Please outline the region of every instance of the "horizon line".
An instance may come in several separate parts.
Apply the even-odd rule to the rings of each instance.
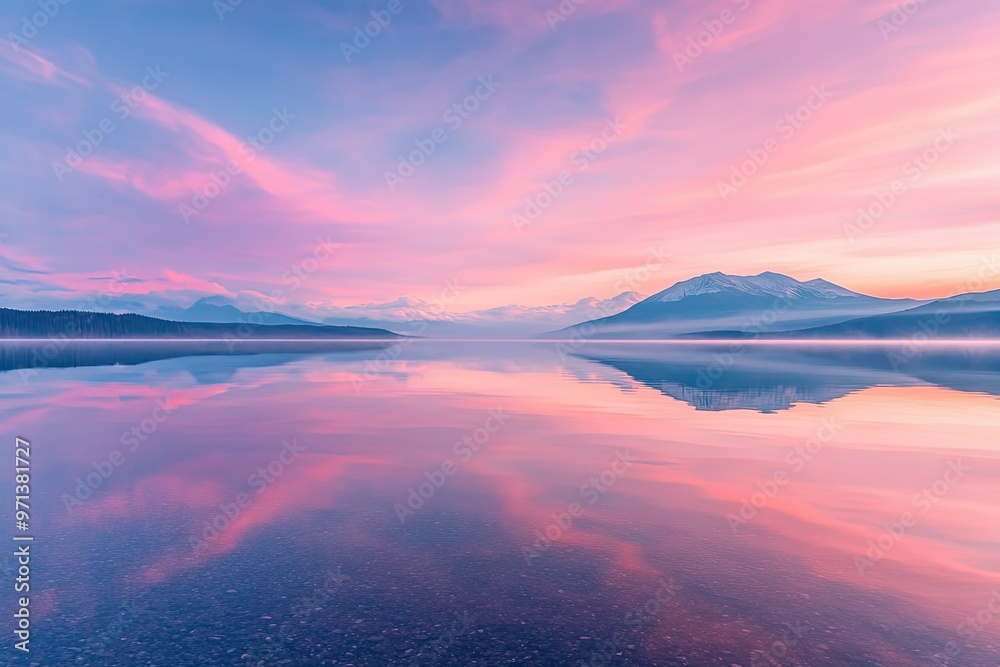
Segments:
[[[1000,338],[972,339],[944,339],[917,341],[912,339],[889,338],[885,339],[824,339],[820,338],[800,339],[743,339],[739,338],[673,339],[612,339],[604,338],[590,339],[472,338],[450,338],[410,337],[401,335],[393,338],[318,338],[292,339],[272,338],[235,340],[218,338],[41,338],[0,338],[0,343],[23,342],[155,342],[166,343],[189,342],[216,342],[229,344],[254,343],[332,343],[355,342],[469,342],[492,343],[541,343],[550,344],[567,343],[579,346],[588,343],[677,344],[681,345],[702,344],[787,345],[791,344],[824,345],[830,344],[847,345],[913,344],[919,346],[1000,345]]]

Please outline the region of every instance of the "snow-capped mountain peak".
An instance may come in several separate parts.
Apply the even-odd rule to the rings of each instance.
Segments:
[[[821,279],[802,282],[788,276],[773,272],[766,272],[753,276],[741,276],[731,275],[720,272],[714,272],[676,283],[671,287],[648,298],[646,302],[665,302],[678,301],[691,296],[719,293],[737,293],[756,296],[768,296],[784,298],[818,298],[827,299],[841,297],[862,297],[864,296]]]
[[[832,297],[868,297],[866,295],[847,289],[836,284],[823,279],[818,278],[802,283],[805,285],[825,293]]]

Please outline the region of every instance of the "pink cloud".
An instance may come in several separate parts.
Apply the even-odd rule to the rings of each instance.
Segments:
[[[648,293],[675,280],[717,270],[743,274],[775,269],[802,278],[823,276],[857,290],[918,297],[944,294],[977,263],[961,240],[974,233],[984,247],[997,241],[995,199],[997,128],[990,120],[1000,112],[993,71],[981,65],[1000,56],[990,29],[994,6],[978,0],[958,15],[930,2],[887,40],[877,25],[894,4],[838,0],[833,5],[809,6],[782,0],[710,3],[587,2],[552,31],[544,14],[559,3],[528,0],[499,5],[478,0],[437,0],[446,32],[493,28],[480,47],[433,63],[435,76],[426,76],[427,60],[393,60],[393,68],[375,64],[393,42],[420,34],[411,15],[353,65],[322,67],[304,74],[303,98],[332,115],[306,114],[256,157],[248,160],[237,132],[199,107],[196,95],[184,107],[165,98],[166,90],[149,95],[135,110],[132,130],[150,140],[133,144],[110,143],[79,168],[93,179],[77,179],[74,185],[99,180],[110,185],[108,202],[96,201],[73,227],[98,226],[111,238],[129,223],[123,210],[142,209],[143,233],[157,238],[142,254],[155,259],[154,276],[167,269],[198,276],[212,242],[233,244],[211,275],[228,292],[270,292],[290,265],[308,254],[308,237],[318,225],[340,245],[337,256],[293,297],[298,302],[329,306],[392,301],[407,293],[433,302],[445,281],[458,278],[468,288],[455,308],[469,310],[513,304],[542,305],[615,295],[616,274],[642,265],[647,248],[667,245],[676,251],[672,264],[641,290]],[[880,187],[898,177],[906,160],[926,147],[941,126],[953,126],[962,138],[864,237],[851,242],[843,230]],[[383,174],[442,122],[442,114],[489,73],[504,83],[396,192],[389,192]],[[564,171],[609,117],[621,117],[627,128],[616,142],[586,167],[531,227],[518,235],[510,219]],[[718,186],[776,131],[776,121],[800,108],[817,86],[832,94],[729,199],[722,201]],[[162,232],[230,160],[242,170],[182,236]],[[698,60],[679,73],[672,54],[727,8],[737,19],[707,45]],[[51,67],[32,61],[39,80],[63,80]],[[24,252],[56,266],[38,247]],[[88,276],[116,263],[75,271]],[[115,83],[99,86],[122,93]]]
[[[172,131],[186,134],[190,143],[189,154],[200,156],[197,167],[204,170],[202,187],[210,182],[210,170],[226,168],[227,164],[234,163],[264,192],[282,201],[290,208],[304,215],[306,220],[353,220],[373,215],[377,208],[373,203],[364,201],[350,201],[336,186],[336,176],[311,167],[290,164],[261,152],[219,126],[183,108],[151,94],[136,110],[138,116],[159,124]],[[165,192],[173,192],[176,188],[187,187],[194,177],[192,167],[188,166],[176,179],[161,186]],[[261,130],[273,133],[273,129],[265,126]]]

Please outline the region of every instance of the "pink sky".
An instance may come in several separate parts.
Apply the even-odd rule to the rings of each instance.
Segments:
[[[662,3],[621,0],[589,0],[562,16],[555,1],[435,0],[432,6],[408,5],[348,63],[341,49],[372,16],[301,1],[282,9],[243,6],[220,21],[209,8],[172,10],[177,32],[159,30],[166,2],[94,19],[66,9],[26,44],[0,43],[0,80],[9,94],[9,110],[0,121],[2,173],[0,271],[7,306],[42,307],[78,302],[118,271],[130,279],[117,287],[132,303],[188,303],[203,295],[252,298],[279,290],[288,310],[314,310],[414,296],[434,303],[451,280],[463,287],[447,310],[573,302],[587,296],[607,298],[659,248],[669,257],[637,290],[649,294],[697,274],[781,272],[803,280],[820,277],[875,296],[925,298],[1000,288],[998,186],[1000,150],[1000,7],[987,0],[915,3],[907,15],[889,2],[836,1],[819,5],[779,0]],[[52,164],[107,118],[115,127],[78,167],[57,177]],[[385,175],[420,144],[435,147],[413,174],[390,188]],[[182,212],[228,163],[238,171],[202,211]],[[262,131],[273,139],[251,157],[240,143]],[[144,85],[124,119],[113,100]],[[754,154],[758,162],[745,182],[729,179]],[[536,219],[519,227],[529,199],[543,205]],[[97,37],[121,29],[135,34],[110,43]],[[317,238],[334,250],[316,262]],[[877,214],[858,227],[861,206]],[[168,73],[154,83],[147,67]]]

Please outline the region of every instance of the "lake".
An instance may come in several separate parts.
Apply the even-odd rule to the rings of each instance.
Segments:
[[[38,354],[39,344],[5,343],[0,364],[0,402],[12,459],[15,435],[32,443],[31,652],[18,665],[704,665],[997,666],[1000,660],[1000,346],[938,346],[907,352],[898,345],[404,342],[385,347],[318,342],[240,347],[182,342],[76,343]],[[4,517],[13,535],[14,464],[0,478]],[[5,609],[14,609],[15,557],[5,557]],[[13,651],[11,614],[5,612],[4,651]]]

